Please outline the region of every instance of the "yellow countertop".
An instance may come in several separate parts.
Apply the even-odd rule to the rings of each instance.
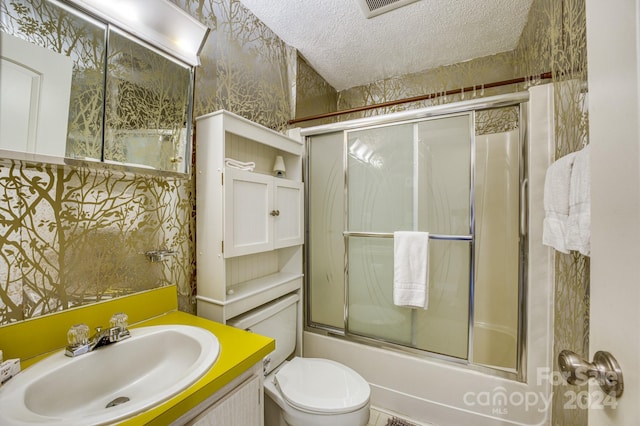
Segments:
[[[77,308],[0,327],[0,348],[4,350],[5,359],[20,358],[23,370],[59,350],[63,350],[66,343],[66,332],[70,326],[79,322],[87,323],[91,328],[100,325],[108,324],[108,319],[114,312],[127,312],[132,328],[147,326],[176,324],[196,326],[209,330],[218,338],[221,347],[219,356],[211,369],[193,385],[165,402],[120,423],[120,425],[168,425],[242,374],[275,349],[275,343],[273,339],[228,326],[189,314],[177,310],[176,287],[170,286],[83,307]]]

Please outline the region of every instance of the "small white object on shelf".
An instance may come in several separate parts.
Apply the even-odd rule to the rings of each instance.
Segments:
[[[276,158],[273,168],[274,175],[277,177],[285,177],[286,175],[286,170],[283,158],[282,156],[278,155]]]

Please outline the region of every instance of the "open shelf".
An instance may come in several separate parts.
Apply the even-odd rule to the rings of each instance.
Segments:
[[[273,274],[254,279],[237,284],[227,290],[226,300],[218,300],[199,295],[195,298],[210,305],[210,312],[217,312],[217,316],[224,317],[225,321],[236,316],[255,308],[279,297],[300,289],[302,285],[302,274],[298,274],[282,272]]]

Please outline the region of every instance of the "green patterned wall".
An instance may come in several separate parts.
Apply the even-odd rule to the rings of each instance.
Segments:
[[[157,174],[127,172],[118,167],[86,163],[70,166],[55,166],[0,159],[0,326],[51,312],[164,285],[174,284],[178,286],[180,310],[194,312],[192,297],[195,292],[194,223],[194,180],[190,178],[161,176]],[[202,66],[196,69],[195,116],[224,108],[271,128],[284,131],[292,114],[292,93],[295,87],[290,84],[291,73],[297,67],[295,50],[287,46],[236,0],[175,0],[178,5],[212,28],[201,55]],[[87,56],[100,38],[96,36],[75,59],[74,72],[83,71],[86,83],[72,100],[70,132],[81,144],[91,139],[94,149],[84,155],[98,159],[97,129],[101,128],[102,83],[102,74],[95,72],[103,66],[99,60]],[[59,31],[60,25],[70,15],[34,16],[24,5],[39,7],[47,3],[43,0],[2,0],[2,32],[41,33],[48,37],[36,37],[40,45],[70,55],[65,49],[69,44],[68,36],[81,34]],[[162,263],[150,263],[144,255],[145,251],[160,248],[175,250],[177,255]],[[18,5],[24,19],[19,26],[15,20],[6,26],[8,12]],[[134,122],[140,115],[124,117]]]
[[[381,80],[373,83],[344,90],[339,93],[338,111],[347,109],[433,93],[440,93],[465,87],[477,86],[475,91],[437,97],[423,101],[403,104],[341,116],[341,120],[345,120],[418,108],[452,102],[477,97],[483,97],[513,91],[513,88],[500,88],[484,89],[483,85],[487,83],[511,79],[515,77],[514,60],[514,52],[506,52],[460,63],[436,68],[422,72]]]
[[[0,163],[0,189],[2,198],[0,221],[0,325],[56,311],[160,286],[178,283],[182,294],[189,294],[191,267],[189,262],[192,236],[189,215],[175,214],[190,210],[188,180],[136,175],[93,165],[71,167],[25,163],[3,159]],[[177,255],[166,263],[150,263],[144,255],[146,251],[163,247],[178,251]]]
[[[308,117],[336,111],[338,102],[338,92],[321,77],[303,58],[298,56],[297,63],[296,94],[295,110],[292,117]],[[307,121],[299,125],[307,127],[338,121],[336,118]]]
[[[191,296],[195,289],[193,247],[193,179],[152,177],[94,166],[64,167],[1,161],[0,174],[3,201],[0,206],[0,325],[118,294],[174,283],[178,284],[182,310],[192,311]],[[526,27],[517,50],[336,92],[289,47],[236,0],[172,0],[212,29],[201,55],[202,66],[196,69],[195,116],[224,108],[276,130],[284,131],[288,119],[468,86],[477,85],[476,97],[523,89],[522,85],[483,90],[483,83],[552,71],[559,89],[556,101],[558,157],[580,148],[586,137],[587,121],[581,84],[562,84],[570,79],[586,82],[586,54],[584,0],[535,0]],[[584,356],[588,349],[588,258],[574,255],[556,256],[556,349],[572,349]],[[96,100],[101,94],[95,85],[78,95],[87,109],[74,115],[83,139],[95,138]],[[357,114],[341,116],[342,120],[453,101],[475,96],[467,93]],[[554,400],[554,425],[586,424],[583,412],[562,410],[562,400]],[[148,263],[140,252],[163,246],[180,251],[170,262],[161,265]],[[555,396],[562,394],[562,389],[555,389]]]
[[[212,29],[201,55],[201,66],[196,71],[195,106],[194,116],[202,115],[221,109],[225,109],[258,123],[279,131],[285,131],[291,114],[291,91],[289,81],[289,65],[292,48],[288,46],[237,0],[171,0]]]
[[[189,179],[130,173],[119,167],[74,161],[75,166],[49,165],[2,159],[0,166],[0,325],[164,285],[177,284],[182,300],[191,296],[193,222],[191,212],[192,191]],[[73,80],[69,116],[67,155],[71,157],[100,159],[102,149],[102,119],[103,115],[105,30],[45,0],[2,0],[0,6],[2,31],[73,59]],[[150,263],[144,253],[161,247],[176,251],[176,256],[164,263]],[[137,110],[119,113],[129,117],[141,110],[155,107],[160,103],[137,97]]]

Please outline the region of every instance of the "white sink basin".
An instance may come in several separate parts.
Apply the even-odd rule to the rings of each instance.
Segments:
[[[0,425],[91,425],[108,424],[125,419],[159,404],[175,395],[195,382],[207,372],[217,359],[220,349],[218,339],[209,331],[196,327],[180,325],[166,325],[132,329],[130,338],[73,358],[68,357],[61,351],[31,366],[0,387]]]

